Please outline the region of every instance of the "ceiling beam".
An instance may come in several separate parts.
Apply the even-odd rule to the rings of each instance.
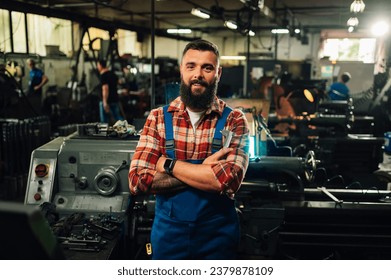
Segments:
[[[134,25],[125,23],[122,21],[112,21],[104,20],[99,18],[91,17],[58,9],[48,7],[44,7],[19,1],[8,0],[6,1],[0,1],[0,8],[7,10],[40,15],[49,17],[53,17],[70,20],[81,24],[88,27],[94,27],[110,31],[118,29],[123,29],[141,33],[151,35],[151,30],[147,27]],[[197,38],[194,38],[174,35],[166,33],[166,29],[156,29],[155,34],[157,36],[186,41],[191,41]]]

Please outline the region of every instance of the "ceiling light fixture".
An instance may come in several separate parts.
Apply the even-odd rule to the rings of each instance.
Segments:
[[[230,20],[226,20],[228,21],[225,21],[224,25],[228,28],[234,30],[235,30],[239,27],[237,25],[234,21]]]
[[[352,27],[358,26],[359,22],[358,18],[356,17],[352,17],[348,19],[347,24],[349,26],[354,26]]]
[[[219,58],[222,60],[246,60],[246,56],[237,56],[231,55],[233,56],[226,55],[224,55]]]
[[[167,29],[167,33],[172,34],[188,34],[192,33],[192,30],[190,29]]]
[[[191,10],[191,14],[198,17],[205,19],[209,19],[210,18],[210,14],[203,10],[199,8],[194,8]]]
[[[364,11],[365,7],[365,3],[361,0],[354,0],[351,5],[350,7],[350,11],[354,13],[362,13]]]
[[[273,29],[272,28],[271,33],[276,34],[288,34],[289,32],[289,30],[285,28],[281,28],[279,29]]]

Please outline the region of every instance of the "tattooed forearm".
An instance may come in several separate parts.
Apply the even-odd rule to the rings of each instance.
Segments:
[[[171,176],[167,174],[158,172],[156,174],[151,187],[150,192],[153,193],[157,194],[162,193],[167,193],[177,191],[183,189],[187,187],[187,185],[182,182],[174,177]]]

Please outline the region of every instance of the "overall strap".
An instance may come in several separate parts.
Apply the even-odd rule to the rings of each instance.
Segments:
[[[175,147],[174,143],[173,126],[172,117],[171,113],[168,112],[168,109],[169,105],[165,105],[163,108],[164,117],[166,140],[165,146],[167,155],[170,158],[175,158]]]
[[[168,111],[168,106],[170,105],[165,105],[163,108],[165,126],[166,138],[166,143],[165,145],[167,156],[171,158],[175,158],[175,145],[173,131],[172,115]],[[222,135],[221,131],[224,127],[228,116],[233,109],[228,106],[226,106],[223,111],[222,115],[217,122],[215,130],[214,137],[212,143],[212,153],[217,152],[222,146]]]
[[[215,130],[214,137],[212,143],[212,153],[214,153],[218,151],[218,150],[222,148],[222,136],[221,129],[222,131],[225,125],[226,121],[226,120],[228,116],[232,110],[233,109],[228,106],[226,106],[223,111],[222,115],[217,122]]]

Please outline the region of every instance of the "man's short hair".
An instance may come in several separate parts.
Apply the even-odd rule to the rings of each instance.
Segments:
[[[27,62],[30,66],[30,64],[33,66],[37,65],[36,64],[36,63],[33,59],[29,58],[28,57]]]
[[[350,73],[346,72],[341,75],[341,80],[345,83],[347,83],[351,78],[351,77]]]
[[[216,56],[217,57],[217,61],[219,62],[220,56],[218,48],[215,44],[206,40],[200,39],[198,39],[187,44],[183,51],[182,56],[183,57],[189,49],[190,50],[209,51],[213,52]]]

